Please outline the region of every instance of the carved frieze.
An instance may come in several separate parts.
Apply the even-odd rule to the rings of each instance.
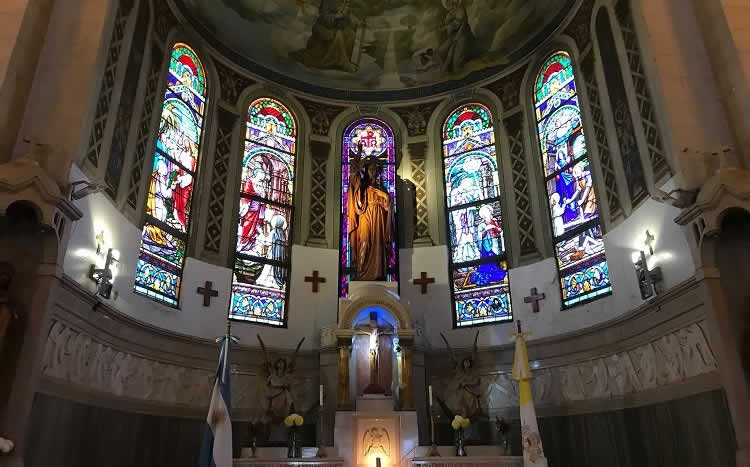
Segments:
[[[327,136],[330,129],[331,123],[346,107],[298,98],[299,101],[303,106],[311,121],[312,131],[313,135]]]
[[[501,101],[503,106],[503,110],[507,111],[514,108],[519,105],[522,84],[527,67],[527,65],[523,65],[518,69],[511,73],[486,86],[487,89],[497,95]]]
[[[553,406],[580,401],[621,397],[654,388],[679,383],[693,377],[717,371],[717,362],[706,337],[705,322],[700,322],[684,327],[638,347],[599,358],[574,364],[533,370],[532,387],[535,403],[541,406]],[[482,411],[518,406],[517,384],[510,379],[510,373],[504,372],[497,374],[481,374],[477,391]],[[438,397],[451,408],[460,402],[454,399],[461,396],[451,389],[451,376],[433,378],[433,386]]]
[[[425,134],[428,122],[433,112],[439,104],[439,101],[437,101],[406,107],[395,107],[391,109],[403,120],[406,125],[408,134],[410,136],[420,136]]]
[[[239,96],[243,90],[252,85],[254,81],[240,74],[233,69],[216,60],[215,64],[220,83],[221,93],[221,98],[226,102],[232,105],[236,104]]]

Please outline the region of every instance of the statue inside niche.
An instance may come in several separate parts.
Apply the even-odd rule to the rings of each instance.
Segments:
[[[471,418],[475,417],[483,413],[482,404],[482,386],[480,377],[475,374],[475,366],[478,354],[477,341],[479,332],[477,331],[474,341],[472,355],[458,359],[456,355],[445,336],[441,333],[442,338],[446,344],[455,373],[455,376],[444,393],[446,398],[445,402],[451,412],[451,416],[456,414]]]
[[[261,337],[257,334],[265,359],[264,369],[265,371],[265,414],[273,418],[285,417],[291,413],[294,406],[295,399],[294,392],[299,382],[295,374],[297,353],[305,339],[304,336],[299,342],[292,357],[288,359],[283,357],[278,358],[272,362]]]
[[[352,263],[356,270],[356,280],[361,281],[385,280],[391,257],[393,210],[392,201],[386,189],[379,181],[380,170],[377,157],[373,156],[362,158],[363,147],[361,142],[358,152],[350,161],[349,186],[347,198],[347,210],[348,232],[351,251]]]

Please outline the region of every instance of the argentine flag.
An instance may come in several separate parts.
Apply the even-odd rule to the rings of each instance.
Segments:
[[[218,367],[207,418],[207,422],[202,443],[198,467],[232,467],[232,431],[230,415],[231,409],[230,386],[230,376],[231,362],[229,355],[231,338],[228,334],[223,339]]]

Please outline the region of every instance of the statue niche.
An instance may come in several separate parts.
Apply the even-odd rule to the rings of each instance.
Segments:
[[[377,182],[380,170],[377,157],[373,156],[362,158],[363,148],[360,144],[357,154],[350,160],[349,187],[347,198],[347,214],[349,243],[351,250],[352,263],[356,270],[356,280],[361,281],[385,280],[390,259],[393,230],[393,210],[392,201],[386,189]]]

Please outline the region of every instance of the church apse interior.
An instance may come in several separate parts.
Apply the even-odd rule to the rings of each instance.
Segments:
[[[750,163],[750,48],[748,7],[718,0],[125,0],[12,0],[7,11],[0,11],[0,177],[0,467],[167,466],[229,467],[682,466],[750,467]]]

